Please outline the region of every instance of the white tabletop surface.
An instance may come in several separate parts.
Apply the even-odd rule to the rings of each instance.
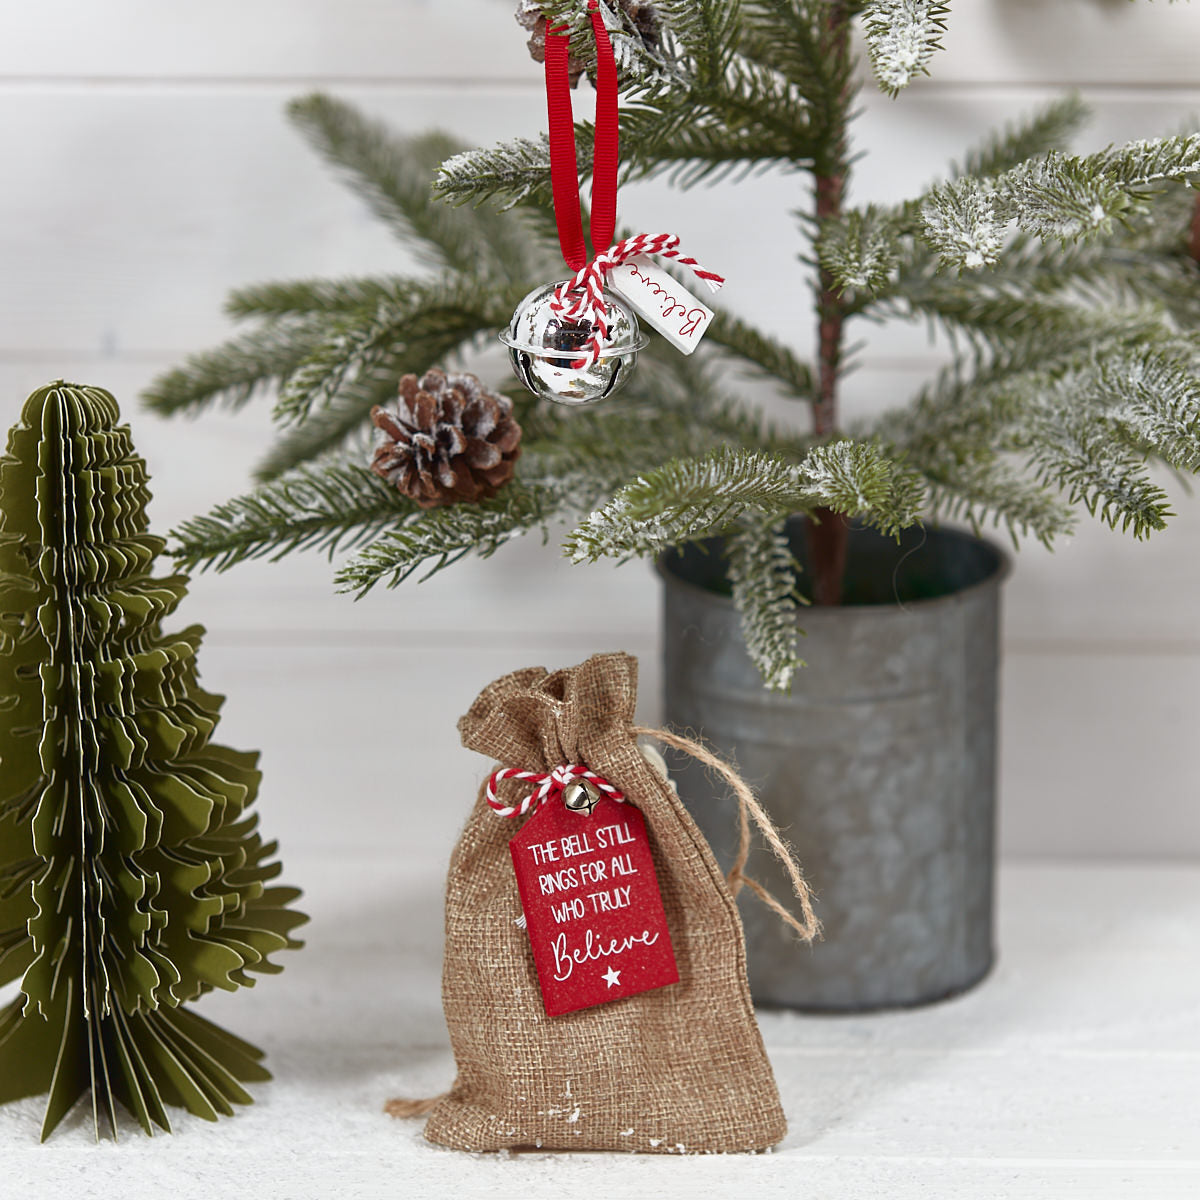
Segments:
[[[579,1154],[463,1155],[427,1144],[418,1121],[395,1122],[381,1111],[387,1096],[435,1094],[450,1084],[454,1072],[439,1004],[441,864],[292,856],[286,876],[306,888],[308,947],[251,992],[207,998],[199,1010],[267,1049],[276,1080],[256,1088],[256,1104],[215,1126],[179,1113],[174,1135],[148,1139],[128,1123],[119,1142],[94,1143],[88,1115],[77,1110],[45,1147],[36,1143],[41,1107],[36,1099],[0,1108],[0,1199],[103,1196],[129,1200],[235,1195],[256,1198],[512,1197],[578,1200],[594,1197],[792,1197],[816,1200],[884,1198],[1167,1200],[1200,1195],[1200,867],[1180,865],[1008,863],[1001,874],[1000,961],[990,978],[966,996],[925,1009],[840,1019],[763,1011],[760,1019],[791,1127],[786,1139],[772,1154],[686,1158]]]

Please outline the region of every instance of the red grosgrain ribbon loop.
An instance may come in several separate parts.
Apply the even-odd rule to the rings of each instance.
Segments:
[[[560,797],[567,786],[576,779],[585,779],[613,801],[623,802],[625,798],[623,793],[601,777],[580,764],[563,764],[546,774],[524,771],[514,768],[501,768],[492,773],[488,780],[485,792],[486,801],[500,817],[511,818],[522,815],[535,809],[546,800]],[[496,789],[498,783],[507,779],[523,780],[538,785],[519,805],[507,806],[498,798]]]
[[[545,68],[552,189],[561,250],[575,277],[560,287],[550,307],[572,321],[589,321],[594,331],[582,356],[570,365],[578,370],[598,360],[609,334],[604,289],[607,273],[627,259],[643,253],[673,259],[687,266],[715,292],[725,280],[678,251],[679,238],[671,234],[637,235],[610,246],[615,228],[619,137],[619,121],[615,59],[597,0],[587,0],[597,49],[595,134],[593,154],[591,232],[594,257],[589,263],[584,239],[578,188],[578,170],[568,67],[569,39],[567,25],[547,26]]]
[[[569,73],[569,38],[567,25],[546,26],[545,71],[552,187],[560,244],[565,261],[572,271],[580,271],[587,261],[579,198],[578,170]],[[593,156],[592,209],[589,227],[595,251],[606,249],[612,241],[616,217],[617,169],[619,158],[619,123],[616,68],[611,43],[596,0],[589,0],[589,14],[597,47],[596,108]]]

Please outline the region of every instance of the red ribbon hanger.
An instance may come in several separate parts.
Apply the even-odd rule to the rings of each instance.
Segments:
[[[588,0],[588,10],[597,50],[595,130],[592,175],[592,203],[590,225],[593,257],[589,262],[582,225],[577,158],[568,63],[569,45],[568,25],[547,25],[545,67],[551,176],[556,221],[563,257],[575,276],[560,286],[550,306],[570,321],[589,322],[593,330],[585,354],[571,365],[577,369],[598,360],[606,347],[608,326],[604,286],[608,271],[640,253],[673,259],[687,266],[715,292],[724,284],[724,277],[704,269],[695,259],[679,253],[679,238],[674,234],[639,235],[611,244],[615,229],[619,140],[619,123],[617,74],[611,42],[597,0]]]
[[[578,168],[568,63],[570,42],[567,25],[548,26],[546,31],[545,72],[552,185],[556,220],[563,257],[573,273],[583,270],[588,260],[583,231],[579,193]],[[619,157],[619,120],[616,67],[611,42],[596,0],[589,0],[588,7],[597,50],[595,136],[594,140],[590,229],[593,254],[599,254],[611,245],[616,219],[617,172]]]

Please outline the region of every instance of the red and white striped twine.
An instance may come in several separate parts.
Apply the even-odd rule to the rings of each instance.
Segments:
[[[500,817],[512,818],[529,812],[548,799],[561,796],[566,786],[576,779],[585,779],[614,801],[624,802],[625,797],[622,792],[600,776],[580,764],[562,764],[549,773],[539,773],[519,770],[514,768],[501,768],[492,773],[488,780],[485,793],[486,801]],[[538,786],[516,806],[506,806],[499,800],[496,789],[498,783],[507,779],[525,780]]]
[[[604,297],[605,278],[610,271],[632,257],[644,254],[673,259],[690,268],[695,276],[705,282],[711,291],[716,292],[724,283],[723,277],[702,267],[694,258],[680,253],[678,236],[671,234],[640,234],[622,240],[600,253],[571,279],[559,286],[550,305],[551,310],[573,321],[590,320],[594,331],[583,356],[571,364],[576,370],[595,362],[601,355],[608,336],[607,308]]]

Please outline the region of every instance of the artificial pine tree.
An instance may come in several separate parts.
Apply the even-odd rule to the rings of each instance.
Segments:
[[[165,542],[146,531],[147,476],[109,392],[59,382],[32,394],[0,460],[0,973],[0,985],[20,979],[20,995],[0,1012],[0,1102],[48,1092],[43,1138],[89,1090],[98,1137],[102,1115],[115,1133],[118,1101],[147,1130],[169,1127],[166,1105],[178,1105],[211,1120],[252,1099],[241,1084],[268,1078],[259,1051],[183,1007],[214,987],[229,990],[253,983],[252,973],[280,971],[267,956],[297,944],[291,932],[307,918],[287,907],[300,892],[269,883],[280,871],[250,809],[258,788],[257,756],[212,743],[222,699],[198,687],[196,658],[203,630],[197,625],[171,635],[160,628],[186,594],[186,577],[150,575]]]
[[[514,412],[525,433],[515,481],[484,503],[421,511],[368,472],[361,435],[402,374],[478,353],[532,285],[564,275],[555,243],[547,140],[518,140],[491,150],[459,152],[443,137],[396,138],[342,103],[317,95],[293,104],[292,119],[429,268],[425,275],[269,284],[234,292],[228,311],[257,323],[250,332],[158,379],[146,398],[162,414],[190,411],[276,389],[281,436],[258,470],[263,486],[178,530],[180,559],[225,568],[245,558],[371,542],[338,572],[339,586],[354,593],[495,548],[521,532],[557,521],[575,523],[564,544],[574,560],[649,555],[679,543],[724,533],[731,583],[751,652],[769,686],[787,688],[797,662],[796,581],[783,521],[806,514],[812,575],[800,584],[818,604],[840,601],[848,516],[890,533],[928,517],[950,516],[1050,542],[1073,527],[1078,507],[1141,538],[1166,525],[1168,499],[1149,471],[1155,460],[1187,473],[1200,469],[1200,224],[1192,186],[1200,179],[1200,134],[1188,132],[1075,156],[1063,149],[1087,114],[1070,96],[990,137],[922,195],[884,206],[848,204],[858,86],[851,27],[859,24],[878,85],[893,95],[929,66],[949,18],[949,5],[928,0],[657,0],[654,38],[645,37],[646,6],[603,4],[628,105],[622,119],[623,180],[664,176],[684,188],[733,173],[772,168],[809,178],[812,202],[797,231],[809,240],[818,346],[814,360],[720,312],[693,360],[653,345],[634,380],[607,408],[562,412],[520,396]],[[954,362],[902,407],[869,421],[849,421],[838,404],[851,327],[888,318],[930,324],[951,346]],[[770,426],[744,405],[729,365],[767,379],[800,406],[794,427]],[[587,68],[595,55],[581,0],[544,0],[545,13],[572,26],[572,55]],[[575,125],[580,162],[591,162],[592,126]],[[439,160],[433,199],[426,184]]]

